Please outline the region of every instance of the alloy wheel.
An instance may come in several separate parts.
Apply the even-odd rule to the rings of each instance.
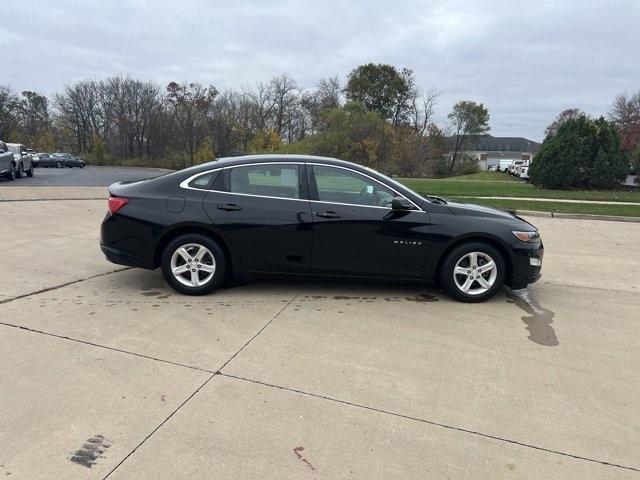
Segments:
[[[481,295],[488,291],[495,283],[497,276],[497,267],[495,262],[491,256],[483,252],[470,252],[459,259],[454,268],[453,275],[454,282],[458,289],[468,295]]]
[[[182,284],[189,287],[201,287],[210,282],[214,275],[216,270],[216,261],[214,256],[211,251],[202,245],[195,243],[189,243],[181,246],[173,252],[170,263],[171,271],[175,279]]]

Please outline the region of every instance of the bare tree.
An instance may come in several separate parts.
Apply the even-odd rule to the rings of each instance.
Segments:
[[[632,95],[625,93],[617,95],[615,99],[609,115],[610,120],[614,123],[621,137],[621,148],[626,151],[633,151],[640,143],[640,90]]]

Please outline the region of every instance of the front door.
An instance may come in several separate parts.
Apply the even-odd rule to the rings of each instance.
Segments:
[[[213,190],[208,193],[204,200],[205,210],[215,226],[219,229],[239,256],[245,270],[252,272],[291,273],[308,273],[310,268],[312,236],[306,182],[303,164],[273,162],[269,163],[239,166],[222,170],[222,174],[214,183]]]
[[[371,177],[344,167],[308,164],[312,218],[313,220],[313,240],[312,263],[314,273],[359,276],[417,278],[423,276],[427,257],[427,234],[428,214],[420,209],[401,211],[391,210],[391,201],[398,193]]]

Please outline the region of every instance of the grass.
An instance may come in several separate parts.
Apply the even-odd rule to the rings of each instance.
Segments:
[[[419,193],[449,197],[479,197],[484,196],[505,197],[588,200],[615,201],[640,202],[640,189],[630,190],[550,190],[538,188],[530,184],[520,181],[504,173],[488,172],[480,172],[480,173],[444,179],[402,178],[398,180]]]
[[[588,204],[556,202],[540,202],[524,200],[487,199],[472,198],[465,198],[458,201],[490,206],[506,210],[528,210],[545,212],[587,214],[596,215],[612,215],[619,216],[640,217],[640,205],[593,204]]]

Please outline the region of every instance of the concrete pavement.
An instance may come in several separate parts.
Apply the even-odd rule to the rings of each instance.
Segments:
[[[546,250],[542,280],[525,291],[503,293],[479,306],[454,303],[435,290],[417,286],[366,285],[347,283],[248,282],[199,298],[181,296],[166,288],[158,271],[123,270],[106,262],[97,248],[98,226],[106,208],[106,201],[0,202],[0,214],[12,228],[0,228],[3,245],[19,236],[22,254],[5,256],[0,262],[0,360],[4,368],[0,381],[0,474],[12,478],[111,478],[115,479],[250,478],[640,478],[640,364],[638,312],[640,308],[640,224],[543,218],[530,219],[541,228]]]

